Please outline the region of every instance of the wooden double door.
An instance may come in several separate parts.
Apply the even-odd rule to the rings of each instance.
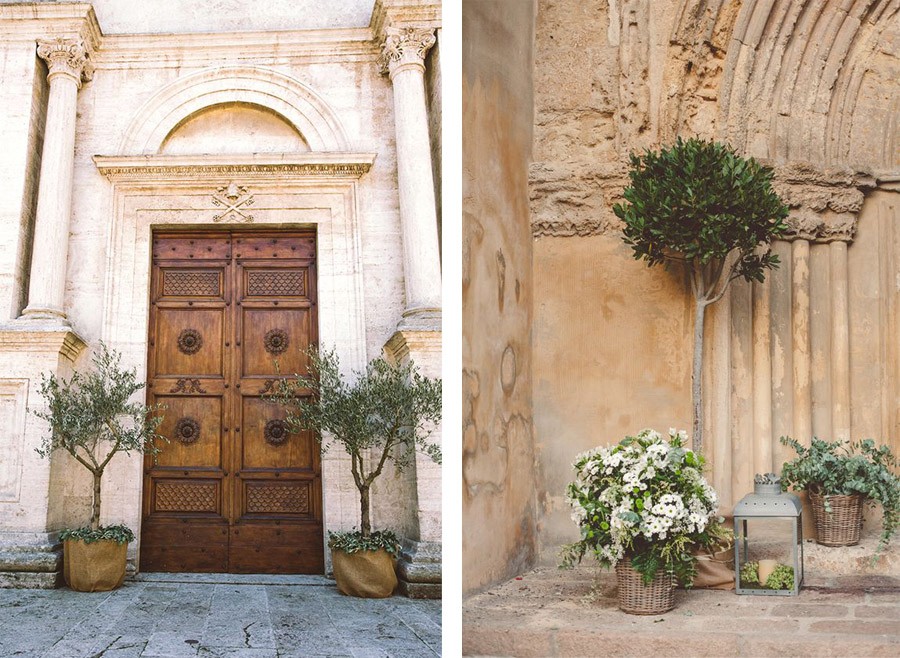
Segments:
[[[148,370],[148,403],[163,403],[165,418],[159,432],[169,439],[155,459],[145,457],[140,567],[144,571],[262,573],[324,573],[320,450],[312,433],[287,433],[284,409],[264,399],[280,376],[307,371],[304,349],[317,343],[315,237],[313,232],[218,232],[158,233],[153,235]]]

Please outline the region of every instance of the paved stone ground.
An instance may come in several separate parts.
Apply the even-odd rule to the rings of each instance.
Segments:
[[[732,591],[700,590],[676,592],[676,609],[662,615],[645,617],[624,614],[617,609],[615,576],[590,565],[565,572],[548,563],[520,577],[463,601],[463,651],[464,655],[534,657],[559,656],[794,656],[900,656],[900,573],[858,575],[810,574],[806,583],[811,586],[797,597],[739,596]]]
[[[301,657],[394,658],[419,658],[441,655],[441,600],[415,600],[397,596],[383,600],[357,599],[341,595],[330,580],[323,577],[259,576],[149,575],[112,592],[87,594],[64,590],[0,590],[0,657],[79,658],[195,657],[208,658],[297,658]]]

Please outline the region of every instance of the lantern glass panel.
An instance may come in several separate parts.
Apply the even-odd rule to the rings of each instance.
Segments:
[[[794,531],[795,519],[781,518],[745,519],[746,532],[741,534],[740,569],[742,589],[794,589]]]

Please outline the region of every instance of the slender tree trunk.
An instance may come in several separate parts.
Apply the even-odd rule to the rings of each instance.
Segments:
[[[693,450],[699,455],[703,455],[703,424],[702,401],[702,376],[705,314],[706,300],[696,299],[694,333],[694,343],[692,373],[692,403],[693,425]]]
[[[91,529],[96,531],[99,527],[100,523],[101,495],[101,483],[102,471],[95,471],[93,474],[93,501],[92,506]]]
[[[359,485],[361,510],[361,532],[364,537],[369,536],[371,531],[370,520],[370,513],[369,484]]]

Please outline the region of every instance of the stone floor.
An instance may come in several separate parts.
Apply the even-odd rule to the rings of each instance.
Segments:
[[[732,591],[698,590],[676,592],[676,608],[665,614],[645,617],[628,615],[617,609],[615,576],[587,563],[571,571],[560,571],[549,557],[538,568],[463,601],[463,655],[532,657],[565,656],[752,656],[841,656],[900,656],[900,569],[895,546],[874,568],[860,556],[871,554],[871,545],[826,551],[811,545],[805,587],[798,597],[738,596]]]
[[[296,657],[417,658],[441,655],[441,600],[415,600],[397,596],[380,600],[350,598],[339,594],[332,582],[324,577],[149,574],[112,592],[85,594],[66,589],[48,590],[0,589],[0,657],[73,658],[201,657],[218,658],[292,658]]]

